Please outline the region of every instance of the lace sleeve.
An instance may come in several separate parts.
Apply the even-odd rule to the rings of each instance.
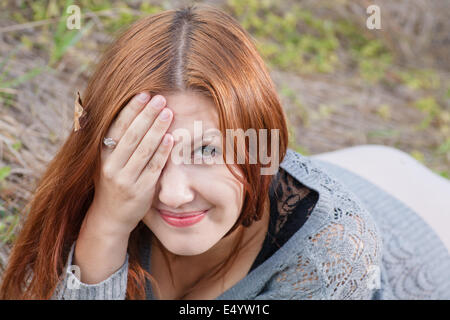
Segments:
[[[313,245],[315,266],[321,276],[323,285],[325,290],[324,295],[325,299],[370,299],[377,288],[378,290],[380,283],[380,276],[381,258],[378,252],[378,237],[376,231],[368,226],[368,224],[361,215],[353,213],[346,212],[352,221],[348,223],[344,223],[334,222],[322,229],[311,238]]]
[[[329,212],[324,224],[319,228],[308,233],[306,238],[299,243],[300,249],[289,260],[282,264],[279,272],[274,275],[257,299],[309,299],[316,300],[371,299],[373,295],[380,285],[381,251],[382,246],[381,235],[373,218],[354,195],[331,178],[327,177],[326,184],[333,196],[333,211]]]

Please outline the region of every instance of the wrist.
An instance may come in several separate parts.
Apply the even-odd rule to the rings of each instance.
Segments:
[[[78,266],[81,270],[81,275],[80,282],[88,284],[96,284],[106,279],[119,269],[123,264],[126,258],[128,245],[129,235],[127,232],[120,232],[103,222],[95,221],[101,217],[93,215],[86,216],[84,220],[78,236],[74,252],[72,263]]]
[[[122,224],[116,222],[101,214],[101,211],[96,208],[93,203],[87,212],[82,224],[81,228],[80,233],[84,233],[99,238],[107,240],[123,241],[127,241],[131,233],[132,229],[128,228]]]

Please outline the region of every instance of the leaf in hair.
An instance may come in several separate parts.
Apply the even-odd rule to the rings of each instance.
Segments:
[[[80,120],[80,118],[84,116],[86,113],[83,108],[82,105],[82,103],[79,91],[77,91],[77,97],[75,101],[74,110],[74,130],[75,132],[81,129]]]

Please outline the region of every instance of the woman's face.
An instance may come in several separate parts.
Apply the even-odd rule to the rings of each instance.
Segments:
[[[213,247],[234,225],[240,214],[243,202],[243,186],[233,175],[224,163],[197,163],[199,159],[210,160],[214,157],[222,157],[222,148],[221,137],[217,135],[213,138],[209,134],[219,127],[217,110],[212,100],[198,93],[188,91],[169,95],[162,94],[166,99],[168,107],[173,111],[174,117],[168,132],[174,135],[174,145],[171,155],[162,171],[156,188],[152,206],[143,221],[169,252],[179,255],[198,255]],[[176,149],[181,150],[185,145],[189,146],[190,163],[184,157],[181,162]],[[197,218],[189,219],[169,218],[174,215],[184,217],[204,211],[207,213],[196,217],[203,217],[196,223]],[[190,133],[190,140],[179,136],[180,132]],[[195,224],[190,224],[188,220],[192,220]],[[205,137],[202,143],[202,132]],[[183,222],[188,225],[180,226]],[[197,129],[200,123],[201,130]]]

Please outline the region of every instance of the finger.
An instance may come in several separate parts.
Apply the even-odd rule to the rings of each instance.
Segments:
[[[124,174],[130,177],[135,182],[140,174],[140,173],[147,164],[160,144],[163,137],[170,126],[173,116],[173,114],[169,108],[164,108],[158,116],[151,127],[147,132],[126,164],[123,169]]]
[[[155,95],[150,101],[136,117],[129,126],[113,151],[111,155],[111,160],[114,164],[112,165],[117,169],[122,169],[125,165],[146,133],[152,125],[160,111],[166,104],[165,98],[160,95]]]
[[[144,168],[140,174],[135,184],[144,188],[152,183],[157,181],[160,175],[162,170],[166,164],[167,161],[174,142],[173,136],[167,132],[164,137],[153,156]]]
[[[120,140],[132,122],[136,117],[142,110],[150,99],[150,94],[147,92],[141,92],[133,97],[130,101],[120,112],[109,128],[105,136],[113,139],[117,142]],[[114,150],[106,147],[102,151],[102,156],[106,156]]]

